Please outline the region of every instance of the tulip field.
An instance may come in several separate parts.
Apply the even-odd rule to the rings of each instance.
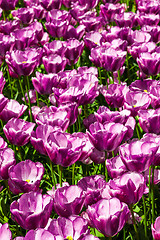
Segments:
[[[160,240],[160,80],[160,0],[28,0],[0,0],[0,240],[112,240]]]

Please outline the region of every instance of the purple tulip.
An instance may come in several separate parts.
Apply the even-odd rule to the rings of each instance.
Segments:
[[[44,53],[45,51],[46,55],[55,54],[62,56],[64,56],[64,54],[66,50],[64,42],[59,40],[54,40],[51,42],[46,43],[43,47],[44,49]]]
[[[42,195],[41,193],[37,192],[31,192],[27,193],[24,193],[17,201],[13,201],[10,206],[10,210],[12,215],[12,219],[16,221],[23,228],[28,230],[33,229],[40,228],[44,228],[46,225],[51,214],[53,206],[53,201],[49,195]]]
[[[83,140],[78,137],[75,137],[71,134],[63,132],[57,131],[55,131],[51,133],[47,139],[45,146],[47,153],[52,162],[53,162],[64,167],[67,167],[73,164],[77,161],[78,161],[81,155],[81,151],[83,148],[85,144]]]
[[[158,75],[156,74],[160,73],[160,53],[154,52],[155,53],[151,53],[145,52],[146,53],[141,53],[137,59],[137,62],[141,71],[145,74],[148,75]]]
[[[110,122],[106,122],[103,124],[102,124],[98,122],[94,122],[96,123],[91,124],[89,128],[89,132],[87,131],[89,138],[92,143],[98,150],[103,151],[114,151],[121,143],[125,134],[126,134],[127,130],[127,129],[123,124]]]
[[[81,42],[76,39],[69,39],[68,42],[67,40],[65,45],[66,45],[65,57],[69,60],[69,65],[74,65],[76,62],[77,64],[77,62],[79,58],[82,54],[84,48],[84,44],[81,40]]]
[[[102,89],[102,93],[104,96],[106,101],[111,107],[118,108],[123,106],[125,99],[124,101],[124,96],[128,91],[129,90],[126,84],[124,83],[123,85],[123,83],[119,85],[120,84],[114,83],[115,84],[110,84],[107,89],[105,85]]]
[[[131,46],[131,44],[145,43],[150,41],[151,39],[151,35],[148,33],[144,31],[140,30],[134,30],[136,31],[131,31],[129,35],[128,36],[128,40]]]
[[[6,82],[5,78],[3,76],[3,72],[0,71],[0,95],[3,91],[3,89]]]
[[[86,33],[86,34],[83,39],[84,39],[84,42],[87,48],[89,48],[91,51],[91,49],[101,45],[102,42],[104,41],[102,36],[99,32],[95,31],[93,31]]]
[[[12,240],[12,234],[9,228],[9,227],[8,223],[3,224],[3,226],[0,222],[0,239],[3,240]]]
[[[131,12],[123,12],[125,13],[115,15],[115,18],[114,19],[116,23],[120,28],[127,27],[133,27],[134,25],[135,20],[134,22],[135,13]]]
[[[122,160],[120,156],[115,156],[117,157],[114,157],[110,159],[106,159],[106,166],[110,177],[112,178],[116,178],[122,175],[126,172],[128,171],[128,170]]]
[[[85,193],[85,198],[84,203],[86,207],[89,205],[91,205],[97,202],[101,199],[100,193],[105,186],[106,186],[106,182],[103,178],[102,176],[97,175],[93,176],[83,177],[82,179],[78,181],[77,185],[82,188]]]
[[[149,106],[151,102],[151,99],[149,95],[145,92],[139,92],[130,91],[128,92],[127,93],[125,97],[124,108],[130,110],[132,114],[132,116],[136,116],[137,115],[139,110],[148,109]]]
[[[81,187],[80,187],[76,185],[71,185],[73,186],[67,186],[59,188],[55,191],[54,200],[53,198],[54,204],[54,209],[56,213],[60,216],[68,218],[69,216],[74,215],[78,215],[82,209],[84,204],[85,195]]]
[[[50,94],[52,93],[52,89],[53,87],[57,87],[59,82],[59,80],[58,75],[53,73],[52,75],[52,73],[48,74],[44,74],[42,73],[36,72],[36,77],[33,77],[32,80],[33,85],[36,91],[41,94]]]
[[[137,203],[145,192],[146,188],[146,183],[145,179],[140,173],[132,172],[129,172],[125,173],[118,178],[109,181],[109,185],[111,189],[111,192],[109,192],[112,197],[117,197],[120,201],[124,202],[129,205]]]
[[[48,73],[57,73],[64,70],[67,64],[67,59],[65,57],[61,57],[60,55],[55,54],[51,54],[48,56],[44,56],[42,59],[42,61],[44,65],[45,69],[47,72]]]
[[[98,86],[98,78],[93,74],[89,73],[85,73],[83,74],[76,74],[72,77],[71,77],[69,82],[68,83],[68,87],[65,89],[59,89],[57,88],[53,89],[54,94],[57,101],[58,105],[63,105],[69,102],[77,102],[78,105],[84,105],[90,103],[92,103],[97,96],[99,95]]]
[[[129,143],[126,143],[120,146],[119,150],[121,159],[127,168],[131,171],[141,172],[147,170],[154,160],[155,155],[158,149],[158,148],[157,144],[152,141],[145,140],[147,141],[143,142],[145,141],[135,140],[135,139]]]
[[[10,143],[15,145],[20,146],[26,145],[29,141],[30,140],[31,132],[32,132],[34,127],[35,127],[35,123],[28,122],[22,119],[11,118],[4,127],[3,129],[5,134],[7,138]]]
[[[14,45],[15,39],[13,36],[9,35],[5,35],[1,33],[0,34],[0,65],[1,65],[5,58],[5,56],[7,52],[8,51],[12,51]]]
[[[7,0],[1,0],[0,5],[1,8],[5,11],[11,10],[15,9],[15,7],[18,2],[18,0],[11,0],[5,1]]]
[[[8,98],[4,97],[4,95],[0,93],[0,116],[1,116],[1,114],[3,110],[6,106],[9,101]],[[1,118],[1,117],[0,117],[0,118]]]
[[[8,148],[3,148],[5,149],[0,149],[0,179],[4,179],[4,180],[8,179],[9,175],[8,177],[8,171],[10,167],[16,164],[16,162],[14,152],[12,149]]]
[[[85,26],[81,24],[76,28],[74,26],[70,25],[68,27],[64,37],[66,39],[74,38],[78,40],[80,40],[83,36],[85,32]]]
[[[5,34],[8,35],[14,31],[18,29],[20,29],[20,21],[18,20],[8,21],[7,19],[5,20],[0,20],[0,32]]]
[[[138,113],[139,117],[139,121],[140,125],[144,132],[148,133],[152,133],[159,134],[160,132],[160,108],[159,108],[155,110],[154,109],[142,110],[141,109]]]
[[[2,121],[6,121],[6,122],[10,120],[10,119],[14,117],[14,118],[18,118],[21,117],[26,110],[27,108],[27,106],[23,104],[20,105],[16,100],[12,99],[11,98],[7,104],[6,104],[5,108],[3,108],[2,112],[0,114],[0,118]]]
[[[40,125],[36,128],[36,132],[32,131],[31,136],[31,140],[30,138],[31,143],[33,146],[40,154],[47,155],[47,153],[45,149],[45,146],[44,146],[50,133],[54,131],[54,128],[50,125]]]
[[[155,224],[151,224],[152,235],[154,239],[155,240],[159,240],[160,238],[160,216],[158,217],[157,217],[154,223]]]
[[[56,0],[52,1],[48,0],[39,0],[39,2],[42,6],[43,7],[48,11],[52,10],[53,9],[60,9],[62,4],[62,0]]]
[[[20,8],[16,10],[14,10],[11,12],[13,17],[20,20],[23,24],[29,24],[33,22],[34,18],[34,11],[32,7],[31,8],[29,7],[25,8]]]
[[[26,160],[24,161],[19,163],[14,166],[10,167],[9,172],[9,177],[8,184],[11,191],[15,194],[23,193],[33,191],[37,191],[39,188],[40,182],[44,174],[44,170],[45,171],[43,166],[44,165],[39,162],[37,162],[35,163],[30,160]]]
[[[156,166],[160,165],[160,136],[156,134],[151,133],[147,133],[142,136],[144,137],[140,139],[145,142],[146,141],[150,141],[156,144],[157,144],[158,148],[157,152],[155,154],[154,159],[152,163],[152,165]]]
[[[85,236],[80,240],[101,240],[99,238],[91,234],[89,234]]]
[[[7,144],[1,136],[0,138],[0,149],[3,149],[7,147]]]
[[[47,226],[47,230],[53,234],[53,235],[58,237],[59,236],[63,237],[63,239],[70,239],[79,240],[84,236],[88,234],[89,234],[88,223],[88,221],[83,218],[79,216],[71,216],[68,218],[60,217],[57,219],[52,219],[50,222],[48,228]]]
[[[124,13],[126,6],[124,4],[116,3],[118,4],[110,3],[107,2],[105,5],[101,4],[100,7],[100,15],[102,15],[102,16],[106,22],[110,21],[108,22],[114,21],[115,16],[116,14],[120,14]]]
[[[147,42],[145,43],[140,43],[136,44],[138,43],[133,44],[127,48],[128,51],[136,61],[137,57],[139,57],[140,53],[147,52],[151,53],[155,51],[156,49],[156,44],[153,42]]]
[[[18,75],[22,75],[27,76],[31,74],[32,74],[35,69],[39,64],[40,59],[41,55],[41,51],[39,48],[39,50],[32,48],[27,48],[25,51],[15,50],[11,52],[7,52],[6,57],[6,61],[8,65],[9,69]]]
[[[120,50],[116,50],[113,48],[108,48],[107,50],[106,48],[102,54],[102,64],[104,68],[108,71],[115,72],[113,71],[117,71],[121,68],[125,61],[126,53],[125,51]]]
[[[25,236],[26,237],[18,237],[13,240],[31,240],[29,239],[36,240],[47,240],[45,239],[50,240],[63,240],[63,238],[59,236],[58,237],[52,236],[54,235],[47,230],[40,228],[38,228],[34,230],[29,230]]]
[[[91,160],[92,161],[96,164],[99,164],[105,162],[105,151],[100,151],[95,148],[93,148],[91,153],[90,153],[89,157]]]
[[[113,198],[111,199],[102,199],[100,200],[96,203],[90,206],[88,206],[87,212],[90,220],[95,228],[99,231],[105,236],[110,237],[116,235],[124,226],[128,218],[129,213],[129,209],[127,205],[126,204],[121,202],[118,198]]]

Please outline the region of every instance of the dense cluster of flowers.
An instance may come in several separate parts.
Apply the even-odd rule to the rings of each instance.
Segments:
[[[139,240],[137,225],[144,223],[144,233],[142,237],[152,236],[156,240],[160,240],[160,212],[155,202],[154,194],[157,189],[156,185],[160,182],[159,168],[160,164],[160,87],[159,79],[160,73],[160,0],[136,0],[131,6],[116,0],[23,0],[23,4],[17,0],[0,0],[0,119],[2,128],[0,142],[0,205],[0,240],[59,240],[63,239],[76,240],[95,240],[105,236],[110,239],[117,236],[124,240],[129,231],[125,225],[133,224],[136,238]],[[2,209],[4,204],[9,207],[7,215]],[[138,207],[138,202],[143,203],[143,207]],[[146,202],[148,207],[151,208],[146,213]],[[4,192],[8,193],[3,201]],[[15,234],[13,229],[20,229]],[[23,229],[28,230],[25,235]]]

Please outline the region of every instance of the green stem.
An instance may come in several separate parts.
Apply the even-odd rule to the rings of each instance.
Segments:
[[[123,227],[123,240],[126,240],[126,234],[125,227]]]
[[[18,78],[21,91],[25,102],[25,105],[27,105],[27,103],[26,99],[22,85],[20,77]]]
[[[10,201],[12,202],[12,198],[11,193],[9,189],[8,182],[8,180],[4,180],[5,185],[7,190]]]
[[[29,113],[30,118],[31,123],[33,121],[32,116],[31,103],[29,95],[30,85],[28,76],[27,75],[26,80],[27,80],[26,89],[28,100],[29,109],[30,115]]]
[[[98,67],[98,71],[100,79],[100,83],[102,86],[102,80],[101,69],[102,68]]]
[[[72,166],[72,185],[75,185],[75,162]]]
[[[24,161],[23,160],[21,152],[20,146],[18,146],[18,152],[20,157],[20,161]]]
[[[8,65],[7,66],[7,72],[9,83],[11,94],[11,99],[13,99],[13,93],[11,80],[9,72]],[[4,11],[3,10],[3,12],[4,12]]]
[[[61,186],[62,188],[62,175],[63,167],[59,165],[58,164],[59,177],[60,188]]]
[[[149,219],[151,219],[151,165],[149,168]]]
[[[106,182],[108,182],[109,178],[108,180],[108,171],[106,166],[107,152],[106,150],[105,152],[105,156],[104,169],[104,174]]]
[[[147,238],[147,218],[146,205],[144,195],[142,197],[143,202],[144,214],[144,225],[145,235],[146,240]]]
[[[154,223],[154,222],[155,218],[154,220],[155,216],[155,206],[154,191],[154,172],[155,166],[152,166],[152,177],[151,192],[152,206],[152,223]]]
[[[52,182],[55,188],[56,188],[56,185],[54,177],[53,168],[52,162],[49,158],[50,165],[50,169],[51,173]]]
[[[132,204],[130,206],[131,215],[132,215],[133,224],[136,235],[136,239],[139,240],[139,236],[136,224],[136,221],[134,215]]]
[[[38,92],[36,90],[36,96],[37,106],[39,107],[40,106],[39,103]]]
[[[140,139],[139,129],[138,128],[138,124],[136,122],[136,131],[138,139]]]
[[[120,85],[121,83],[121,77],[120,70],[118,70],[118,81]]]

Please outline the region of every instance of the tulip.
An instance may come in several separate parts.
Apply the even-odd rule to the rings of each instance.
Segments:
[[[67,64],[67,59],[65,57],[61,57],[60,55],[55,54],[51,54],[48,56],[44,56],[42,59],[42,61],[47,72],[48,73],[57,73],[64,70]]]
[[[129,210],[128,206],[124,203],[120,202],[121,201],[117,198],[113,198],[109,199],[102,199],[100,200],[96,203],[90,206],[88,206],[87,212],[90,220],[95,228],[107,237],[111,237],[117,234],[124,226],[127,220],[128,220]]]
[[[134,172],[129,172],[125,173],[118,178],[109,181],[109,185],[111,189],[111,193],[109,190],[110,195],[113,197],[117,197],[120,201],[124,202],[128,205],[135,204],[139,201],[145,192],[146,188],[146,183],[145,179],[140,173]]]
[[[1,0],[0,5],[1,8],[5,11],[11,10],[15,9],[15,7],[18,2],[18,0],[11,0],[5,1],[7,0]]]
[[[119,177],[124,174],[124,173],[128,171],[128,170],[122,160],[120,156],[115,156],[117,157],[114,157],[110,159],[106,159],[106,165],[108,172],[108,173],[111,178],[115,178]]]
[[[81,40],[81,42],[76,39],[70,39],[66,42],[65,46],[66,45],[65,57],[69,60],[69,65],[73,65],[77,62],[79,58],[82,54],[84,48],[84,44]]]
[[[155,224],[151,224],[152,235],[154,239],[155,240],[159,240],[160,238],[160,216],[158,217],[157,217],[154,223]]]
[[[51,161],[55,163],[64,167],[67,167],[73,164],[77,161],[78,161],[81,155],[81,151],[83,148],[85,144],[83,140],[78,137],[75,137],[71,134],[59,131],[53,131],[49,136],[45,144],[45,148],[49,157],[50,157]]]
[[[53,235],[58,237],[59,236],[63,237],[63,239],[70,239],[79,240],[84,236],[88,234],[89,234],[88,223],[88,221],[83,218],[79,216],[70,216],[69,218],[61,217],[60,217],[57,219],[52,219],[49,224],[49,227],[47,224],[47,230],[53,234]]]
[[[10,167],[16,164],[16,161],[14,151],[12,149],[5,147],[7,148],[4,148],[0,149],[0,179],[4,179],[4,180],[8,179],[9,175],[8,177],[8,171]]]
[[[59,236],[56,237],[52,235],[49,231],[41,228],[38,228],[34,230],[29,230],[25,236],[26,237],[18,237],[13,240],[31,240],[29,239],[36,240],[47,240],[45,239],[50,240],[63,240],[63,238]]]
[[[2,112],[0,114],[0,118],[2,121],[6,121],[6,122],[10,120],[10,119],[14,117],[14,118],[18,118],[21,117],[26,110],[27,108],[27,106],[23,104],[20,105],[16,100],[12,99],[10,99],[6,105],[5,108],[3,108]],[[1,107],[3,105],[2,103]]]
[[[10,143],[15,145],[20,146],[26,145],[29,141],[30,140],[31,132],[32,132],[34,127],[35,127],[35,123],[28,122],[22,119],[11,118],[4,127],[3,129],[5,134],[7,138]]]
[[[3,226],[0,222],[0,239],[3,240],[12,240],[12,234],[9,228],[9,227],[8,223],[3,224]]]
[[[103,151],[114,151],[121,143],[125,134],[126,134],[127,130],[127,129],[123,124],[110,122],[105,122],[104,124],[98,123],[100,122],[96,122],[92,124],[91,124],[89,128],[89,132],[88,130],[87,133],[92,143],[98,150]]]
[[[23,228],[28,230],[33,229],[40,228],[44,228],[46,225],[51,214],[53,206],[53,201],[49,195],[42,195],[41,193],[37,192],[30,192],[28,193],[24,193],[16,202],[16,200],[12,202],[10,206],[10,210],[12,215],[12,219],[16,221]]]
[[[34,12],[33,8],[29,8],[30,7],[26,8],[20,8],[16,10],[14,10],[11,12],[13,17],[20,20],[23,24],[29,24],[33,22],[34,18]]]
[[[38,162],[35,163],[30,160],[26,160],[24,161],[19,163],[14,166],[10,167],[9,172],[9,177],[8,184],[11,191],[15,194],[16,194],[33,191],[37,191],[39,188],[40,182],[44,174],[44,168],[42,163]]]
[[[135,140],[135,139],[129,143],[126,143],[120,146],[119,150],[121,159],[127,168],[128,169],[131,171],[135,171],[140,173],[143,171],[147,170],[154,160],[155,156],[156,153],[158,149],[158,145],[152,141],[147,140],[145,141]]]
[[[142,110],[138,112],[139,117],[139,121],[140,125],[144,132],[148,133],[152,133],[159,134],[160,132],[160,110],[159,108],[155,110],[154,109]]]
[[[47,155],[47,153],[45,149],[45,146],[44,146],[50,133],[54,131],[54,128],[50,125],[40,125],[36,128],[36,132],[32,131],[31,136],[31,140],[30,138],[31,143],[33,146],[40,154]]]
[[[82,209],[82,208],[84,204],[85,195],[81,187],[76,185],[71,185],[73,186],[65,186],[57,189],[55,192],[53,200],[54,202],[54,209],[56,213],[62,217],[66,217],[67,218],[72,215],[78,215]]]
[[[102,176],[97,175],[93,176],[83,177],[82,179],[78,181],[77,185],[82,188],[85,193],[85,198],[84,203],[86,207],[89,205],[91,205],[97,202],[101,199],[100,193],[105,186],[106,186],[106,182],[103,178]]]
[[[11,52],[7,52],[6,57],[6,61],[10,71],[20,76],[25,75],[23,76],[28,76],[33,73],[33,72],[35,69],[39,64],[40,59],[41,55],[41,50],[36,49],[32,48],[27,48],[25,51],[15,50]]]
[[[145,52],[146,53],[141,53],[137,59],[137,62],[141,71],[145,74],[150,76],[151,75],[158,75],[156,74],[160,73],[160,53],[154,52],[155,53],[151,53]]]

